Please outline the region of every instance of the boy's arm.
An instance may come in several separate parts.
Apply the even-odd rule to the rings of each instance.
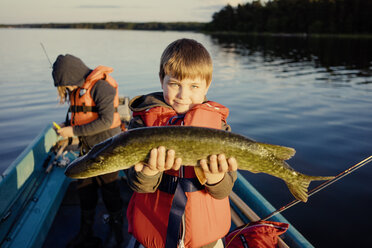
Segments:
[[[153,176],[148,176],[140,172],[136,172],[134,168],[134,167],[131,168],[125,171],[128,179],[127,181],[130,188],[136,192],[141,193],[151,193],[155,192],[159,185],[161,181],[163,173],[159,173]]]
[[[215,184],[211,185],[206,184],[206,189],[211,196],[217,199],[222,199],[228,196],[231,192],[235,182],[237,178],[237,172],[235,171],[231,171],[226,173],[223,179],[219,182]]]

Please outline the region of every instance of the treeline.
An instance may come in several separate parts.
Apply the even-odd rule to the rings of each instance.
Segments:
[[[372,0],[272,0],[265,3],[258,0],[235,7],[228,5],[213,15],[212,20],[207,26],[207,30],[216,31],[256,32],[260,33],[264,32],[277,33],[313,33],[344,34],[368,34],[372,33],[372,20],[371,16],[372,10]]]
[[[145,22],[141,23],[127,22],[85,23],[57,23],[35,24],[0,25],[0,28],[8,27],[23,28],[65,28],[88,29],[114,29],[137,30],[163,30],[186,31],[236,32],[247,33],[279,33],[334,34],[372,34],[372,0],[271,0],[263,2],[258,0],[233,7],[228,5],[212,15],[212,21],[208,23],[194,22]]]
[[[205,28],[205,23],[193,22],[168,22],[170,23],[156,22],[133,23],[131,22],[108,22],[106,23],[56,23],[34,24],[27,24],[5,25],[0,25],[0,27],[7,28],[5,27],[12,28],[56,28],[65,29],[69,28],[78,29],[114,29],[137,30],[163,30],[186,31],[199,31]]]

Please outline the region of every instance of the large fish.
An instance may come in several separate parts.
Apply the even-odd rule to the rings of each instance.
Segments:
[[[256,142],[243,136],[229,132],[215,129],[196,127],[172,126],[170,127],[150,127],[133,129],[119,134],[103,142],[96,145],[85,155],[73,161],[68,167],[65,172],[68,177],[81,179],[100,175],[130,168],[135,164],[139,162],[147,162],[150,150],[160,146],[164,146],[168,149],[174,149],[176,153],[176,157],[182,158],[183,164],[193,166],[198,166],[198,161],[213,154],[224,154],[228,157],[235,157],[238,163],[238,168],[242,170],[247,170],[254,173],[262,172],[279,178],[285,181],[291,193],[298,199],[305,202],[307,201],[307,189],[311,181],[316,180],[327,180],[334,177],[310,176],[297,172],[284,161],[290,158],[295,154],[295,149],[276,145]]]

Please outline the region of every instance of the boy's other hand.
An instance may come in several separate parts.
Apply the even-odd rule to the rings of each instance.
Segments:
[[[175,156],[175,152],[174,150],[170,150],[166,151],[166,149],[163,145],[158,148],[153,148],[150,153],[150,157],[148,162],[147,164],[141,163],[139,163],[135,165],[135,169],[137,172],[141,172],[148,176],[153,176],[160,172],[171,169],[175,170],[179,169],[182,163],[182,159],[180,158],[176,158]]]
[[[62,129],[57,129],[56,132],[61,136],[65,138],[72,137],[74,136],[73,129],[73,127],[72,126],[69,126],[65,127],[60,128]]]
[[[200,160],[200,164],[205,174],[207,180],[207,184],[211,185],[219,182],[223,179],[226,172],[231,171],[236,171],[238,167],[238,164],[235,158],[232,157],[227,159],[225,155],[224,154],[221,154],[217,155],[211,155],[209,158],[209,164],[206,159],[204,159]]]

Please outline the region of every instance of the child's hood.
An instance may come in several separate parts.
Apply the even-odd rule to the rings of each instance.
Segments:
[[[163,92],[157,92],[149,94],[137,96],[135,97],[131,100],[129,105],[131,110],[135,112],[139,112],[148,109],[159,106],[171,108],[165,101],[163,96]]]
[[[81,87],[84,83],[86,78],[91,71],[84,63],[81,59],[69,54],[64,55],[59,55],[53,65],[53,70],[52,75],[54,80],[54,84],[56,87],[61,86],[77,86]]]

